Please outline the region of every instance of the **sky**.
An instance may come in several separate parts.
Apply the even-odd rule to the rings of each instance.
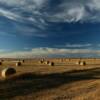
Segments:
[[[9,57],[13,58],[18,57],[30,58],[37,57],[100,57],[100,0],[0,0],[0,57]]]

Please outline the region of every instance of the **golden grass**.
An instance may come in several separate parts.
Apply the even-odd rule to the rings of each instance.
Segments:
[[[70,59],[70,61],[66,59],[67,60],[63,59],[63,62],[59,62],[59,59],[51,59],[48,61],[52,61],[55,62],[55,66],[52,66],[54,67],[48,65],[37,63],[40,61],[38,60],[30,60],[32,61],[27,60],[23,63],[21,67],[17,67],[15,66],[15,62],[9,61],[5,61],[4,60],[3,65],[0,66],[0,71],[4,68],[10,66],[15,68],[17,72],[15,75],[9,77],[5,80],[2,79],[2,77],[0,77],[0,100],[100,100],[100,60],[98,59],[94,60],[90,59],[84,59],[82,60],[87,62],[87,64],[88,65],[84,66],[77,65],[74,63],[80,59]],[[92,61],[92,65],[91,63]]]

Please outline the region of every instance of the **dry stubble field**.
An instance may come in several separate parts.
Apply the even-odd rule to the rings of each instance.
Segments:
[[[17,73],[15,75],[11,76],[6,79],[2,78],[0,74],[0,100],[100,100],[100,59],[81,59],[82,61],[86,61],[86,65],[85,66],[81,66],[76,64],[79,60],[80,59],[45,59],[47,60],[55,62],[55,64],[54,66],[50,66],[45,64],[40,64],[38,59],[35,59],[31,60],[25,60],[25,62],[20,66],[15,66],[16,61],[14,60],[4,60],[2,65],[0,67],[0,72],[6,67],[13,67],[15,68]]]

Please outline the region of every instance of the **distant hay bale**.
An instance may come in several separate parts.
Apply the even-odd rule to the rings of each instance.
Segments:
[[[49,64],[50,66],[54,66],[54,62],[50,62]]]
[[[2,70],[1,75],[3,78],[7,78],[7,77],[12,75],[16,73],[16,70],[13,68],[6,68]]]
[[[61,59],[61,62],[63,62],[63,59]]]
[[[81,61],[77,61],[76,64],[76,65],[80,65]]]
[[[45,63],[45,59],[43,58],[38,62],[41,64]]]
[[[45,62],[41,60],[41,61],[38,62],[41,64],[43,64]]]
[[[66,59],[67,63],[69,60],[67,57]]]
[[[80,62],[81,67],[82,66],[85,66],[87,64],[85,63],[87,62],[84,61]]]
[[[2,62],[0,62],[0,65],[2,65]]]
[[[71,58],[70,58],[67,60],[71,61]]]
[[[21,62],[17,62],[16,65],[17,66],[21,66]]]
[[[44,62],[46,60],[42,59],[40,60]]]
[[[50,62],[48,61],[44,61],[46,62],[44,63],[48,65]]]
[[[2,62],[4,62],[3,58],[1,61]]]
[[[22,60],[23,64],[25,61],[26,60]]]

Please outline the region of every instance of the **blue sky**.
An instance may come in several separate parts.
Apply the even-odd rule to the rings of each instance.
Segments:
[[[0,0],[0,53],[1,57],[39,57],[43,56],[50,57],[100,57],[100,5],[100,0]]]

